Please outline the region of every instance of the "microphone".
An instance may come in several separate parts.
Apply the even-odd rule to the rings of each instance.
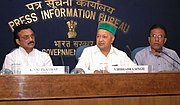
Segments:
[[[60,57],[61,61],[63,67],[64,65],[65,71],[66,72],[64,73],[69,74],[69,66],[65,66],[64,61],[63,55],[61,54],[60,53]]]
[[[64,62],[63,55],[61,53],[60,55],[62,66],[64,66]]]
[[[132,51],[128,44],[126,46],[127,50],[128,49],[130,53],[131,55],[132,53]],[[134,59],[137,65],[139,65],[135,57],[134,58]]]
[[[130,45],[126,45],[126,48],[130,51],[128,52],[132,53],[132,51],[129,46]]]
[[[63,56],[61,52],[60,55],[60,59],[63,67],[64,65],[65,67]],[[59,49],[60,51],[60,46]]]
[[[179,65],[180,65],[180,63],[169,55],[165,52],[161,51],[161,52],[167,56],[174,61]]]

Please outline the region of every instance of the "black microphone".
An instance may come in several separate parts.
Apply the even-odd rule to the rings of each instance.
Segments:
[[[65,73],[68,74],[69,74],[69,66],[65,66],[64,61],[64,59],[62,53],[60,53],[60,57],[61,61],[63,67],[64,65]]]
[[[165,52],[161,51],[161,52],[170,58],[174,61],[179,65],[180,65],[180,63],[169,55]]]
[[[126,47],[129,51],[131,55],[132,53],[132,51],[130,47],[128,46],[130,45],[126,45]],[[134,58],[134,59],[137,65],[139,65],[135,57]]]
[[[60,55],[62,66],[64,66],[64,62],[63,55],[61,53]]]
[[[60,59],[63,67],[64,65],[65,67],[63,56],[62,51],[60,54]],[[61,50],[60,46],[59,49],[60,50]]]

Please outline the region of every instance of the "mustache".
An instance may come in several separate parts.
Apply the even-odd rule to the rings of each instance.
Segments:
[[[28,45],[32,43],[36,43],[34,41],[30,41],[28,44]]]
[[[154,43],[154,45],[161,45],[158,43]]]

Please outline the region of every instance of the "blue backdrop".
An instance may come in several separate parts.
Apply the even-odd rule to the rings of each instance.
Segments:
[[[0,64],[2,65],[6,54],[10,52],[15,46],[12,32],[15,26],[25,23],[25,24],[29,24],[34,28],[36,36],[36,46],[39,50],[44,51],[50,54],[53,60],[54,65],[62,65],[61,58],[60,56],[62,55],[66,66],[69,65],[73,69],[76,63],[75,58],[75,52],[77,47],[85,44],[88,45],[94,45],[97,28],[98,21],[102,20],[106,20],[111,21],[116,24],[118,28],[115,41],[114,46],[124,51],[130,56],[130,51],[126,48],[127,44],[130,48],[132,50],[137,47],[144,46],[148,46],[147,36],[148,38],[148,30],[151,25],[158,23],[165,25],[167,29],[168,33],[168,39],[166,47],[173,49],[180,55],[180,49],[178,46],[180,43],[180,2],[179,0],[172,0],[168,1],[160,0],[100,0],[58,0],[54,1],[26,0],[3,0],[3,3],[0,4],[0,28],[1,39],[0,43],[1,45]],[[78,35],[72,38],[68,37],[68,33],[72,35]],[[72,24],[66,24],[71,21],[72,19]]]

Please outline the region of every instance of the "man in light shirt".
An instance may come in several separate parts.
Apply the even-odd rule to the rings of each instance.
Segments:
[[[167,33],[166,29],[163,25],[159,24],[155,24],[150,27],[149,32],[148,39],[150,46],[147,47],[136,53],[134,61],[135,62],[139,65],[150,65],[152,68],[153,69],[148,72],[169,72],[180,71],[180,59],[176,52],[174,50],[164,47],[165,42],[166,44],[167,38]]]
[[[22,67],[23,66],[53,66],[53,65],[52,61],[50,57],[47,53],[39,51],[38,49],[34,48],[35,46],[35,34],[33,30],[29,25],[24,24],[17,26],[14,30],[14,37],[16,44],[20,47],[18,48],[17,48],[8,54],[6,56],[3,64],[3,68],[6,69],[12,69],[12,65],[18,64],[19,65]]]
[[[80,68],[84,70],[86,74],[89,73],[109,73],[108,70],[102,71],[100,66],[101,66],[102,62],[103,64],[107,64],[108,67],[113,66],[135,66],[136,64],[128,57],[126,53],[112,46],[113,41],[114,43],[116,30],[117,29],[116,26],[111,23],[107,22],[100,22],[98,26],[98,28],[96,38],[96,45],[94,46],[88,47],[84,49],[82,55],[81,55],[77,64],[75,68]]]

